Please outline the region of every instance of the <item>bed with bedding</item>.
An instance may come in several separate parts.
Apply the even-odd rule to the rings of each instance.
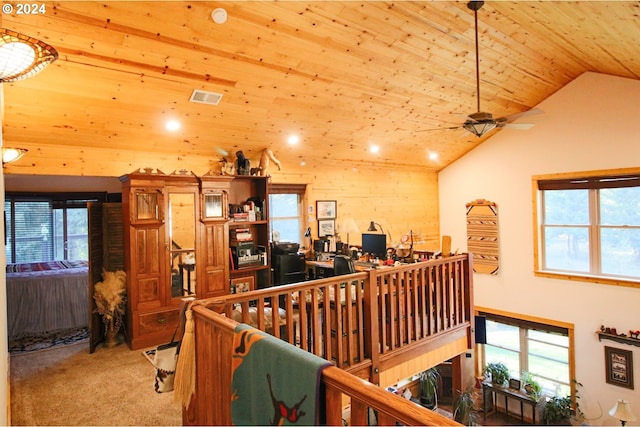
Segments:
[[[50,333],[61,330],[88,327],[89,318],[88,283],[88,261],[47,261],[43,262],[16,264],[8,264],[6,270],[8,337],[13,339],[29,335]]]

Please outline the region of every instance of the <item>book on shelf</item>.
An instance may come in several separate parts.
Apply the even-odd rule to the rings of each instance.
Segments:
[[[239,229],[232,229],[230,233],[230,238],[231,240],[240,241],[248,241],[253,240],[253,237],[249,228],[243,228]]]
[[[240,213],[233,213],[232,215],[233,221],[239,222],[244,221],[248,221],[249,219],[249,215],[247,212],[244,212]]]

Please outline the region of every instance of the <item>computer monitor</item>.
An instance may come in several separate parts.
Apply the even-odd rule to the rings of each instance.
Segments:
[[[362,253],[368,253],[373,256],[383,259],[386,258],[387,249],[386,242],[386,234],[376,234],[362,233]]]

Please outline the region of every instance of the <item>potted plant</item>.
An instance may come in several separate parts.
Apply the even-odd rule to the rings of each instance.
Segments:
[[[457,396],[453,403],[454,413],[453,412],[454,420],[464,425],[470,426],[475,424],[475,419],[473,409],[475,402],[473,394],[473,386],[471,386]]]
[[[126,273],[121,270],[113,272],[103,271],[103,281],[95,284],[93,297],[96,304],[95,311],[101,315],[105,327],[106,347],[112,347],[118,344],[117,339],[117,334],[122,324],[122,320],[125,312],[126,294]]]
[[[540,384],[531,373],[527,371],[523,371],[522,374],[521,379],[525,392],[529,395],[536,399],[539,397],[542,390],[542,386]]]
[[[420,393],[421,391],[420,401],[422,405],[429,409],[435,409],[437,406],[437,387],[440,374],[436,367],[433,367],[421,373],[420,378]]]
[[[510,376],[509,370],[504,363],[500,362],[490,362],[485,366],[484,371],[484,375],[489,374],[492,382],[496,385],[502,385],[506,383]]]
[[[572,413],[572,409],[571,405],[572,403],[570,396],[561,397],[557,396],[553,396],[546,401],[542,410],[541,421],[547,425],[571,425],[570,421]]]

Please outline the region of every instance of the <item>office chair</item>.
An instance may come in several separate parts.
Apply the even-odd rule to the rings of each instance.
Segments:
[[[356,272],[353,260],[345,255],[336,255],[334,258],[334,272],[335,276],[347,274],[351,274]]]

